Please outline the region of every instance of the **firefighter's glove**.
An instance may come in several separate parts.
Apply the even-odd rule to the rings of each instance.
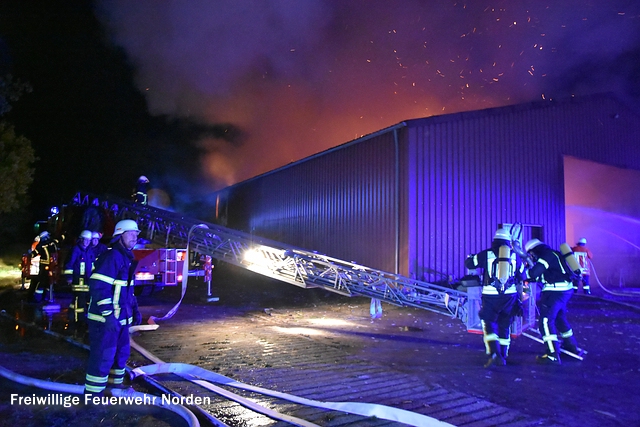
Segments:
[[[137,306],[133,308],[133,325],[138,325],[142,324],[142,316]]]
[[[105,318],[105,331],[108,332],[117,332],[119,327],[119,322],[113,314],[106,317]]]

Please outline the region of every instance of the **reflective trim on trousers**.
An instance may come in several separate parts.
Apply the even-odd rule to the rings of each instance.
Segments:
[[[502,338],[498,338],[498,342],[503,346],[509,346],[510,344],[511,339],[509,338],[506,339]]]
[[[495,333],[487,333],[486,325],[483,319],[481,322],[483,333],[483,341],[485,345],[486,353],[487,354],[491,354],[490,344],[489,343],[493,341],[499,341],[499,336]]]
[[[93,393],[101,393],[106,387],[108,380],[108,376],[97,376],[86,374],[85,381],[85,391]]]
[[[564,339],[567,338],[571,337],[573,336],[573,332],[571,329],[565,332],[560,332],[560,337]]]
[[[555,349],[554,342],[559,340],[558,339],[556,334],[551,334],[548,323],[548,318],[544,317],[546,318],[543,318],[543,327],[544,333],[542,337],[544,344],[545,342],[550,353],[555,353]]]

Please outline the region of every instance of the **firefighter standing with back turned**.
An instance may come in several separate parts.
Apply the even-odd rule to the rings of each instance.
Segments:
[[[484,366],[488,367],[492,365],[505,365],[510,344],[510,327],[515,315],[519,313],[521,308],[516,284],[520,282],[522,271],[521,262],[511,247],[511,234],[506,230],[501,228],[496,231],[490,248],[469,256],[465,261],[465,267],[469,269],[483,268],[482,285],[482,305],[479,315],[482,325],[484,342],[489,359]]]
[[[136,203],[142,204],[143,205],[147,205],[148,199],[148,194],[149,180],[146,176],[142,175],[138,179],[132,195],[132,200]]]
[[[125,367],[130,353],[129,334],[129,326],[140,324],[142,320],[134,293],[133,276],[137,265],[132,251],[137,242],[140,231],[135,221],[128,219],[117,222],[113,235],[112,248],[100,256],[96,261],[94,271],[89,281],[90,291],[90,301],[88,315],[90,350],[85,383],[85,394],[104,394],[108,383],[115,388],[122,388],[125,374]]]
[[[546,352],[537,358],[539,363],[561,365],[560,347],[581,357],[584,352],[578,346],[566,316],[567,310],[567,304],[573,294],[572,275],[570,269],[563,260],[563,255],[537,239],[531,239],[525,244],[525,249],[533,258],[535,263],[527,272],[527,280],[541,282],[543,286],[539,302],[540,317],[539,322],[539,328]]]

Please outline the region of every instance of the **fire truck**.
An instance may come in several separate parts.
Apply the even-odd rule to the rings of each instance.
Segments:
[[[150,241],[143,236],[133,250],[134,258],[138,263],[134,275],[134,284],[140,287],[135,291],[138,295],[148,288],[151,293],[165,286],[174,286],[182,283],[184,274],[191,276],[199,276],[210,282],[212,266],[211,257],[196,255],[190,263],[186,248],[164,247]],[[39,230],[48,231],[53,237],[65,242],[54,256],[57,262],[51,264],[50,281],[58,290],[68,286],[61,275],[67,255],[75,243],[81,231],[85,229],[102,232],[108,239],[112,234],[116,221],[114,212],[98,205],[68,204],[59,209],[52,210],[52,214],[47,221],[38,221]],[[24,253],[21,264],[23,286],[33,277],[38,276],[39,266],[39,257],[31,257],[30,253]]]

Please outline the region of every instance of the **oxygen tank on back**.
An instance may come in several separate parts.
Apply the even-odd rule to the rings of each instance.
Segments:
[[[510,277],[511,257],[511,250],[508,245],[503,245],[499,247],[498,262],[496,272],[496,277],[502,285],[504,288],[504,286]]]
[[[581,274],[581,270],[580,266],[577,261],[571,248],[567,243],[560,244],[560,251],[564,258],[567,264],[574,274],[579,275]]]

